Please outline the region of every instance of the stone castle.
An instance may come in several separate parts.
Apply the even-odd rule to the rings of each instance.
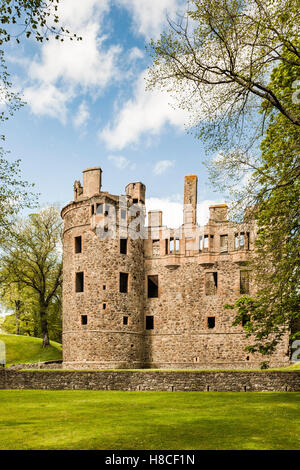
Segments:
[[[253,222],[234,223],[229,221],[225,204],[210,206],[209,222],[203,227],[197,226],[197,175],[185,176],[183,224],[179,229],[170,229],[163,225],[162,211],[149,211],[148,216],[148,227],[144,225],[146,187],[141,182],[131,183],[126,186],[126,194],[120,197],[101,190],[102,171],[100,167],[83,170],[83,187],[78,180],[74,185],[74,200],[63,208],[62,217],[64,221],[63,288],[63,363],[65,368],[83,368],[106,369],[129,368],[200,369],[227,368],[256,368],[263,360],[261,355],[249,354],[244,350],[247,343],[242,325],[232,327],[235,312],[224,308],[225,303],[232,303],[241,295],[253,292],[254,288],[247,262],[249,255],[254,248],[255,226]],[[289,365],[288,340],[286,337],[269,361],[272,366]]]

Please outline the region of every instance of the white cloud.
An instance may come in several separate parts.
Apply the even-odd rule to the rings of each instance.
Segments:
[[[157,198],[153,197],[146,200],[146,207],[147,211],[158,210],[163,210],[163,224],[169,228],[177,228],[181,226],[183,222],[183,203],[178,202],[178,196],[174,197],[162,198]],[[223,203],[223,201],[210,200],[205,200],[198,203],[197,208],[197,222],[199,226],[203,226],[208,223],[209,215],[209,206],[217,204]],[[183,200],[183,195],[181,199]]]
[[[125,8],[133,15],[134,27],[137,33],[144,35],[148,39],[153,38],[157,38],[163,29],[163,26],[167,24],[167,14],[172,18],[175,18],[178,8],[183,5],[186,5],[186,0],[117,0],[117,3]]]
[[[158,162],[157,162],[154,167],[153,170],[154,174],[158,175],[162,175],[167,169],[174,165],[174,161],[166,160],[162,160]]]
[[[115,167],[121,170],[123,170],[128,167],[132,170],[136,168],[136,165],[131,163],[130,160],[123,156],[117,155],[110,155],[106,158],[112,162]]]
[[[133,47],[128,53],[128,61],[132,62],[133,61],[137,61],[135,60],[142,59],[144,57],[144,53],[137,47]]]
[[[32,113],[39,115],[48,115],[55,118],[59,119],[64,124],[66,120],[67,109],[66,105],[67,101],[73,97],[73,91],[70,89],[60,90],[51,84],[45,84],[41,83],[41,84],[34,86],[29,87],[25,89],[23,93],[25,101],[29,103],[31,107]]]
[[[34,113],[54,115],[53,108],[57,109],[61,103],[62,110],[58,113],[61,119],[65,119],[66,109],[66,104],[80,92],[92,92],[94,97],[98,95],[106,87],[119,77],[117,61],[122,49],[119,45],[105,46],[106,37],[101,31],[103,18],[109,7],[108,0],[99,1],[95,0],[65,0],[59,4],[58,14],[62,24],[66,25],[70,31],[82,36],[82,41],[70,41],[67,37],[63,43],[52,38],[41,46],[40,56],[36,56],[28,68],[28,75],[29,85],[25,87],[24,94]],[[42,96],[41,103],[37,104]],[[52,104],[55,98],[55,106]]]
[[[74,126],[77,128],[81,128],[85,126],[90,117],[90,115],[88,107],[85,101],[83,101],[80,105],[77,113],[73,120]]]
[[[187,122],[188,116],[184,111],[178,108],[174,109],[170,103],[170,96],[166,93],[156,90],[145,90],[145,76],[148,71],[144,71],[139,77],[134,87],[135,91],[134,97],[126,102],[120,111],[116,112],[117,116],[116,120],[111,124],[107,125],[104,129],[100,130],[99,135],[100,140],[104,141],[106,145],[109,149],[121,150],[130,144],[136,144],[140,139],[143,134],[152,135],[158,135],[165,124],[171,124],[183,132],[185,122]]]

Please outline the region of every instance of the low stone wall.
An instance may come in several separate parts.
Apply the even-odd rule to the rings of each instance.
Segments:
[[[23,363],[11,365],[9,368],[11,370],[35,369],[62,369],[62,361],[47,361],[49,362],[31,363]]]
[[[292,371],[287,372],[277,371],[252,371],[196,372],[185,371],[181,372],[153,371],[62,371],[55,370],[49,371],[16,371],[15,370],[0,370],[0,389],[34,389],[57,390],[113,390],[134,391],[138,390],[151,391],[288,391],[293,392],[300,391],[300,373]]]

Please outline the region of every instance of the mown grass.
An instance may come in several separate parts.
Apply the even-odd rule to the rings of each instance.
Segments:
[[[62,360],[62,348],[60,344],[55,342],[50,341],[50,346],[44,349],[42,347],[42,339],[33,337],[13,335],[4,334],[0,334],[0,341],[4,342],[6,346],[6,365],[8,366],[12,364],[25,363],[32,363],[55,360]]]
[[[2,390],[0,394],[1,411],[0,420],[0,449],[49,449],[162,450],[201,449],[216,450],[243,449],[288,450],[300,449],[300,393],[283,393],[179,392],[128,392],[106,391],[64,391]]]

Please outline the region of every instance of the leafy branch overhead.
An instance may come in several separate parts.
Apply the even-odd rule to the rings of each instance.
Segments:
[[[58,8],[59,0],[5,0],[1,2],[0,11],[0,20],[1,24],[0,33],[0,45],[13,39],[19,44],[21,36],[28,38],[34,37],[38,41],[49,40],[49,35],[54,35],[55,38],[63,41],[66,36],[71,40],[75,39],[79,40],[83,39],[75,33],[70,33],[70,31],[59,24]]]
[[[150,71],[149,87],[163,87],[177,96],[180,106],[191,112],[191,126],[195,126],[197,135],[220,147],[226,145],[225,139],[231,146],[233,138],[237,142],[243,138],[242,134],[252,111],[256,112],[264,100],[264,116],[270,108],[274,107],[292,123],[300,126],[299,116],[292,111],[277,92],[269,84],[269,78],[272,68],[282,63],[290,64],[300,70],[300,49],[298,39],[300,13],[297,0],[193,0],[188,3],[188,11],[176,21],[169,21],[169,30],[161,35],[160,40],[150,42],[150,48],[154,61]],[[262,127],[257,126],[257,115],[249,127]]]

